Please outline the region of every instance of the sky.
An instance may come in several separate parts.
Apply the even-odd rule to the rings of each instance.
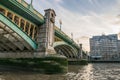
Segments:
[[[62,31],[63,31],[68,35],[71,37],[71,32],[73,35],[74,40],[78,43],[82,43],[84,48],[88,51],[89,51],[89,38],[93,37],[92,36],[104,34],[118,34],[120,31],[120,0],[33,0],[33,7],[42,14],[44,15],[44,10],[50,8],[55,10],[57,16],[56,17],[56,23],[55,23],[59,28],[59,20],[62,20]],[[24,0],[28,3],[30,3],[31,0]]]

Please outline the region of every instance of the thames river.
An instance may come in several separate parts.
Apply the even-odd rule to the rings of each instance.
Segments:
[[[0,80],[120,80],[120,63],[92,63],[94,64],[89,64],[85,66],[78,65],[80,66],[73,65],[69,65],[68,73],[64,74],[53,74],[55,75],[51,74],[53,75],[44,74],[28,71],[24,71],[12,69],[6,68],[2,66],[0,66]]]

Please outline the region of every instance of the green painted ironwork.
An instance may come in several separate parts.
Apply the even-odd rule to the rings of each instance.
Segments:
[[[75,42],[67,35],[58,28],[55,26],[56,27],[55,30],[55,36],[59,37],[61,39],[65,42],[75,50],[77,50],[77,52],[78,52],[80,48],[78,44],[75,43],[77,42]],[[55,43],[54,46],[59,45],[60,45],[60,43],[58,44]],[[82,49],[84,55],[85,54],[87,53],[83,50]],[[61,45],[62,45],[62,44],[61,43]]]
[[[61,39],[65,42],[74,47],[78,50],[79,50],[79,48],[78,44],[75,43],[72,39],[59,29],[55,28],[55,36],[59,37]]]
[[[21,3],[16,0],[0,0],[0,5],[2,5],[13,11],[14,12],[24,17],[25,18],[29,20],[37,25],[38,25],[38,26],[44,23],[44,17],[43,17],[44,16],[39,13],[39,12],[36,11],[35,9],[32,9],[33,10],[29,9],[29,6],[28,7],[26,7],[23,5],[25,3],[23,0]],[[23,4],[22,3],[23,3]],[[27,3],[26,4],[27,4]]]
[[[0,21],[4,23],[6,24],[4,25],[6,25],[10,28],[20,36],[22,37],[20,38],[23,38],[34,50],[37,49],[37,44],[34,42],[36,41],[34,41],[24,32],[14,23],[8,18],[2,14],[0,14]]]
[[[55,47],[63,45],[69,46],[71,49],[77,53],[78,53],[78,50],[72,46],[65,42],[61,41],[57,42],[56,42],[52,45]]]

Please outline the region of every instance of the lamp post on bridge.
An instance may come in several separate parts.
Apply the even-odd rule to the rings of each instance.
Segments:
[[[61,31],[62,23],[61,18],[59,21],[60,25],[60,29]]]
[[[33,0],[31,0],[30,6],[31,5],[32,7]]]
[[[33,5],[32,7],[33,0],[31,0],[31,2],[28,7],[29,7],[30,10],[33,10]]]

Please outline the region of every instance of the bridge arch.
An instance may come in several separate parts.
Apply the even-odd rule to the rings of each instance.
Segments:
[[[31,38],[24,32],[14,23],[8,18],[2,14],[0,14],[0,30],[4,30],[2,32],[6,33],[8,36],[2,35],[4,36],[1,35],[0,37],[2,37],[2,39],[5,39],[1,41],[5,41],[4,40],[11,42],[12,45],[13,43],[14,47],[13,48],[12,47],[12,46],[6,44],[8,43],[3,42],[5,43],[4,46],[0,47],[1,48],[8,50],[7,48],[6,48],[5,49],[5,45],[7,45],[6,47],[8,47],[11,49],[11,48],[14,49],[15,48],[20,49],[18,50],[23,50],[25,48],[28,50],[35,50],[37,48],[37,44],[31,39],[33,38]],[[18,44],[18,43],[13,41],[18,40],[20,40],[18,42],[21,43],[23,44]]]
[[[73,58],[77,57],[77,53],[78,53],[77,49],[74,48],[70,45],[62,41],[59,41],[54,43],[54,48],[57,53],[65,56],[69,58]]]

